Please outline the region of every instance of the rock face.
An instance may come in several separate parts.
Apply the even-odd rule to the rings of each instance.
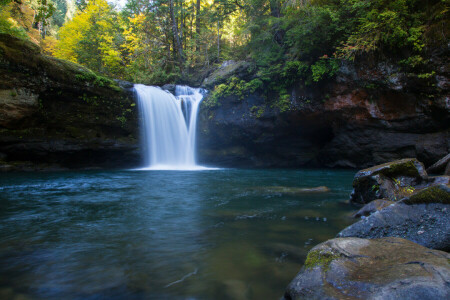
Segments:
[[[385,237],[399,237],[407,239],[426,247],[448,251],[450,250],[450,215],[448,205],[437,203],[407,205],[403,203],[396,203],[374,213],[368,217],[346,228],[339,233],[337,237],[352,237],[367,238],[371,239]]]
[[[98,76],[89,70],[79,65],[43,55],[35,44],[0,33],[0,170],[31,170],[45,168],[127,167],[136,166],[140,160],[137,141],[138,133],[137,111],[132,92],[121,87],[122,83],[118,84],[108,79]]]
[[[284,300],[305,299],[414,299],[420,300],[427,299],[448,299],[450,295],[450,255],[446,252],[431,250],[406,240],[398,238],[386,238],[370,240],[355,238],[337,238],[318,245],[309,252],[305,265],[300,272],[289,285],[284,296]]]
[[[429,166],[450,152],[450,108],[448,99],[449,85],[436,83],[448,78],[448,69],[437,66],[441,73],[432,80],[436,87],[410,78],[397,67],[388,63],[378,64],[367,61],[350,64],[342,64],[340,72],[335,79],[313,86],[305,86],[300,82],[290,90],[290,98],[284,110],[277,106],[279,95],[251,93],[244,97],[228,95],[220,99],[217,106],[207,106],[208,98],[201,106],[199,125],[199,158],[204,163],[226,166],[271,166],[284,167],[317,166],[355,168],[363,168],[406,157],[415,157]],[[210,88],[233,76],[247,81],[253,78],[246,63],[240,62],[224,66],[205,81],[204,86]],[[441,58],[437,57],[434,61],[439,62]]]

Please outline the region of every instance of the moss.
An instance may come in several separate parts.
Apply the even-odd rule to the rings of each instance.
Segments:
[[[273,106],[278,108],[282,113],[290,110],[291,106],[290,96],[286,90],[281,90],[279,96],[278,101],[276,101],[273,105]]]
[[[405,176],[415,177],[419,177],[420,175],[415,165],[411,159],[410,161],[404,162],[394,163],[384,172],[383,173],[387,176],[391,176],[391,177],[400,175]]]
[[[434,186],[426,188],[412,195],[408,198],[404,200],[405,203],[410,204],[433,203],[439,203],[450,204],[450,188],[443,185],[438,186]]]
[[[323,270],[323,271],[327,272],[329,269],[331,262],[336,259],[340,257],[339,255],[331,253],[332,252],[323,252],[320,250],[315,250],[309,252],[304,265],[306,269],[310,269],[315,267],[317,266],[321,266]]]

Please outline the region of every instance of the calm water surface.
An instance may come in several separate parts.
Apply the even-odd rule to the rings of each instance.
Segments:
[[[342,202],[348,199],[354,172],[321,170],[250,170],[225,169],[204,171],[102,171],[26,174],[0,174],[0,299],[279,299],[286,286],[299,270],[309,249],[316,244],[332,237],[351,222],[347,217],[352,208]],[[270,190],[270,186],[310,187],[327,185],[331,191],[323,194],[289,195]]]

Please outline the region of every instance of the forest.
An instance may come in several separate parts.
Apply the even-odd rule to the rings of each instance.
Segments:
[[[250,62],[255,74],[249,82],[238,80],[228,82],[228,88],[239,91],[263,89],[277,91],[282,98],[288,87],[299,80],[309,85],[334,76],[342,60],[353,60],[363,57],[379,60],[392,60],[413,75],[425,80],[435,74],[428,66],[429,51],[445,44],[449,33],[449,0],[396,0],[392,1],[378,0],[249,0],[158,0],[154,1],[128,0],[122,7],[104,0],[78,0],[74,3],[70,0],[1,0],[0,31],[30,39],[39,44],[47,54],[83,65],[105,76],[141,83],[158,85],[181,82],[195,82],[226,60],[244,60]],[[223,85],[220,92],[227,92]]]
[[[0,299],[212,299],[216,300],[305,299],[450,299],[450,75],[450,0],[0,0],[0,265]]]

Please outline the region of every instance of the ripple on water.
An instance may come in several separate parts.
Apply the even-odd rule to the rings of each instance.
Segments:
[[[224,169],[195,171],[100,171],[29,174],[0,174],[0,297],[5,292],[17,297],[26,297],[34,299],[83,299],[92,298],[127,299],[234,299],[239,294],[251,299],[275,299],[281,296],[286,285],[299,270],[308,250],[315,244],[332,237],[347,224],[348,207],[340,203],[348,198],[354,173],[347,171],[300,170],[253,170]],[[278,186],[311,187],[327,185],[332,192],[318,195],[269,194],[256,191],[252,187]]]

